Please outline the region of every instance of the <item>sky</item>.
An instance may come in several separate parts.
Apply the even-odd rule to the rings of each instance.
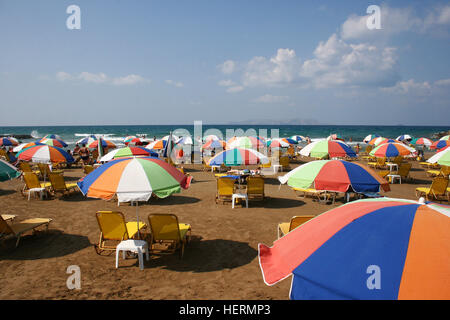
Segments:
[[[142,1],[70,0],[38,1],[0,0],[0,126],[91,125],[119,125],[192,124],[195,119],[211,124],[251,123],[369,125],[450,125],[450,4],[446,1],[356,1],[240,0]],[[366,11],[371,4],[379,7],[379,29],[367,28],[368,19],[373,22],[373,11]],[[66,12],[72,4],[80,9],[79,20],[73,20],[73,11]],[[67,20],[73,23],[79,21],[80,29],[68,29]]]

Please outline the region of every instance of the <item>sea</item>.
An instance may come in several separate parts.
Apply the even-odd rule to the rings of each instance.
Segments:
[[[118,125],[84,126],[16,126],[0,127],[0,135],[32,135],[31,139],[19,139],[23,142],[34,141],[48,134],[57,134],[68,144],[68,148],[73,148],[80,139],[90,135],[102,136],[105,140],[110,140],[118,146],[123,146],[123,140],[128,136],[138,135],[150,140],[154,138],[162,138],[170,133],[184,135],[188,134],[196,138],[210,134],[222,133],[224,140],[228,137],[255,134],[270,138],[275,136],[286,137],[297,135],[308,137],[313,141],[326,138],[331,134],[339,134],[349,145],[361,144],[366,135],[375,134],[384,137],[394,139],[400,135],[407,134],[413,137],[426,137],[431,139],[433,134],[450,130],[450,126],[380,126],[358,125],[238,125],[209,125],[203,124],[199,127],[193,125]]]

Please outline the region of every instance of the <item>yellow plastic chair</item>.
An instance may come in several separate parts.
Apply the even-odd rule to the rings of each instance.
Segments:
[[[409,173],[412,166],[412,164],[410,163],[404,163],[400,165],[398,171],[393,173],[388,174],[387,177],[389,178],[390,182],[393,182],[393,179],[398,178],[400,178],[400,182],[401,182],[403,178],[405,180],[409,178]]]
[[[154,214],[149,214],[148,217],[149,224],[151,231],[149,245],[150,252],[154,254],[171,254],[180,248],[180,258],[183,258],[185,246],[190,239],[191,231],[191,227],[189,224],[179,223],[176,215],[172,214],[162,214],[156,213]]]
[[[290,222],[285,222],[278,224],[278,239],[283,236],[287,234],[289,232],[293,230],[304,223],[315,217],[314,215],[307,215],[303,216],[295,216],[291,218]]]
[[[9,238],[17,238],[16,244],[15,246],[17,247],[19,243],[21,236],[25,233],[29,231],[33,231],[33,235],[36,231],[36,229],[44,225],[47,232],[49,224],[52,220],[48,218],[37,218],[27,219],[23,221],[17,223],[9,224],[3,219],[3,215],[0,218],[0,239],[5,240]]]
[[[220,201],[224,202],[225,201],[230,201],[232,200],[232,196],[234,192],[235,186],[235,182],[233,179],[227,178],[223,178],[223,177],[217,179],[217,185],[216,204]]]
[[[49,176],[52,191],[55,193],[61,192],[62,194],[70,193],[71,190],[79,190],[78,185],[75,183],[66,183],[63,176],[61,174],[53,173],[53,172],[48,174]]]
[[[428,170],[427,172],[427,176],[433,177],[438,176],[448,177],[450,174],[450,167],[448,166],[442,166],[440,170]]]
[[[447,193],[447,197],[450,202],[450,196],[447,192],[448,182],[449,184],[449,179],[447,178],[441,177],[438,177],[434,178],[430,187],[422,187],[416,188],[416,196],[419,197],[423,195],[425,195],[426,199],[428,200],[433,199],[439,201],[441,201],[442,197],[445,197]]]
[[[35,173],[29,172],[24,172],[23,175],[23,179],[25,183],[25,184],[22,190],[22,195],[28,195],[28,200],[30,200],[30,196],[32,192],[33,193],[39,192],[41,196],[41,200],[45,194],[49,191],[50,191],[51,186],[51,182],[40,182],[38,177]]]
[[[38,165],[41,175],[44,178],[48,178],[50,172],[51,173],[63,174],[65,172],[62,170],[50,170],[50,168],[48,164],[40,163],[36,164]]]
[[[289,157],[280,157],[279,161],[280,165],[282,165],[283,170],[289,170],[290,166],[289,161]]]
[[[265,184],[264,182],[264,178],[260,177],[253,177],[251,176],[247,178],[247,194],[249,201],[250,199],[259,200],[264,200],[264,188]]]
[[[116,251],[117,242],[130,239],[135,238],[138,233],[138,222],[126,222],[123,213],[110,211],[98,211],[96,214],[97,221],[101,232],[99,238],[98,244],[94,247],[97,253],[100,254],[104,251]],[[143,231],[148,226],[144,223],[139,221],[139,232]],[[115,243],[115,245],[110,245],[109,242]]]

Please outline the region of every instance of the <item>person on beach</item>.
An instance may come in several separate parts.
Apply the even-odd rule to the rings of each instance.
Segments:
[[[79,144],[77,143],[73,151],[73,155],[78,155],[80,148]]]
[[[356,152],[356,154],[359,154],[359,152],[361,148],[360,144],[358,142],[355,148]]]
[[[414,148],[416,148],[419,160],[422,161],[423,161],[424,157],[424,149],[423,145],[419,144]]]
[[[84,143],[80,149],[79,149],[78,153],[80,156],[82,160],[84,165],[90,164],[89,163],[89,151],[85,144]]]

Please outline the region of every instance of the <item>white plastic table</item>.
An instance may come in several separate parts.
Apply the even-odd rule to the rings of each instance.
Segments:
[[[386,164],[389,168],[390,172],[395,171],[397,171],[398,169],[398,165],[395,163],[386,163]],[[395,170],[394,169],[395,167]]]
[[[234,209],[235,204],[235,200],[239,198],[240,199],[245,199],[246,203],[246,208],[248,208],[248,198],[247,194],[237,193],[232,195],[232,208]]]
[[[123,240],[116,248],[116,268],[118,268],[119,252],[123,250],[123,259],[125,259],[126,250],[138,254],[139,262],[139,266],[142,271],[144,269],[143,260],[143,252],[147,253],[146,254],[146,260],[149,261],[149,253],[148,244],[146,241],[140,240]]]
[[[28,200],[29,202],[30,198],[31,193],[39,193],[40,197],[41,201],[42,200],[45,192],[45,188],[32,188],[26,191],[27,193],[28,191]]]
[[[273,164],[272,167],[274,168],[274,172],[278,172],[281,171],[282,173],[283,169],[283,166],[280,164]]]

